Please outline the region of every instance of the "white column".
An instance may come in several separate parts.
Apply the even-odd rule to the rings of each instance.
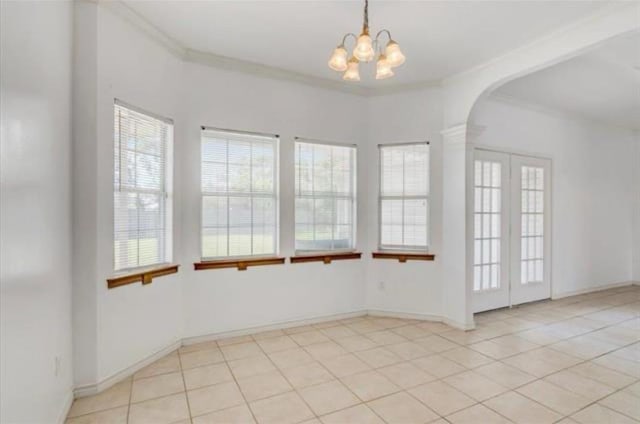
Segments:
[[[463,124],[442,131],[443,141],[443,241],[442,256],[443,278],[443,317],[446,323],[460,329],[469,330],[475,327],[471,305],[472,295],[472,218],[473,152],[472,139],[481,133],[482,128]]]

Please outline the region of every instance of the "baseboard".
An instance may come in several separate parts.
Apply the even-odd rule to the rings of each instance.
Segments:
[[[624,282],[612,283],[609,284],[598,286],[588,288],[575,291],[565,292],[560,293],[552,294],[552,300],[556,300],[564,298],[569,297],[597,292],[610,289],[629,286],[636,284],[640,284],[639,282],[629,281]]]
[[[442,316],[432,314],[428,314],[412,312],[405,312],[389,310],[373,309],[367,311],[369,315],[373,316],[388,317],[406,319],[414,319],[423,321],[440,322],[457,329],[466,331],[475,329],[475,324],[467,325],[458,322]]]
[[[186,337],[182,339],[182,346],[211,341],[226,338],[255,334],[261,332],[284,329],[288,328],[337,320],[346,319],[367,315],[367,310],[358,310],[350,312],[326,315],[282,321],[271,323],[266,325],[226,331],[199,336]]]
[[[130,366],[125,368],[94,384],[91,384],[79,386],[74,389],[73,393],[76,398],[94,395],[99,393],[107,389],[131,376],[138,371],[143,368],[159,359],[176,350],[182,345],[181,340],[178,340],[174,342]]]
[[[57,418],[56,423],[59,424],[64,424],[74,400],[74,389],[69,389]]]

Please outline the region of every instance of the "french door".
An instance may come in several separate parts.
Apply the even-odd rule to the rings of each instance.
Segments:
[[[487,150],[476,149],[474,163],[474,179],[473,306],[474,312],[489,310],[549,298],[551,293],[550,264],[550,160]]]

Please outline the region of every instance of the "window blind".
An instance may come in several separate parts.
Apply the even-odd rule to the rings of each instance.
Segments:
[[[296,141],[295,146],[295,247],[296,251],[322,251],[351,250],[355,248],[356,184],[356,146],[345,146]]]
[[[417,250],[424,251],[428,249],[428,206],[429,184],[429,147],[427,143],[411,143],[413,144],[380,145],[380,248],[392,250]]]
[[[263,256],[276,255],[278,240],[277,187],[277,165],[278,137],[222,130],[203,129],[201,158],[202,222],[201,246],[203,259],[211,259],[229,257]]]
[[[167,159],[173,136],[173,126],[172,121],[155,117],[116,101],[114,107],[114,269],[117,271],[169,262],[171,258],[170,210],[168,170],[170,165]]]

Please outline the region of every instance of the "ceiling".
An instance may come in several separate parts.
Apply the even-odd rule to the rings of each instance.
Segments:
[[[156,28],[185,48],[256,63],[318,78],[340,81],[341,75],[327,68],[327,59],[344,34],[361,30],[363,1],[156,1],[124,0],[125,4]],[[362,87],[376,87],[437,81],[470,68],[597,12],[611,2],[604,1],[514,1],[397,1],[371,0],[369,5],[370,25],[373,33],[383,28],[390,30],[395,40],[399,42],[407,58],[406,64],[396,70],[396,76],[388,80],[374,81],[374,63],[361,65]]]
[[[506,96],[546,107],[579,114],[584,117],[616,126],[640,130],[640,33],[615,39],[590,52],[516,80],[499,88],[496,92],[499,96]]]

